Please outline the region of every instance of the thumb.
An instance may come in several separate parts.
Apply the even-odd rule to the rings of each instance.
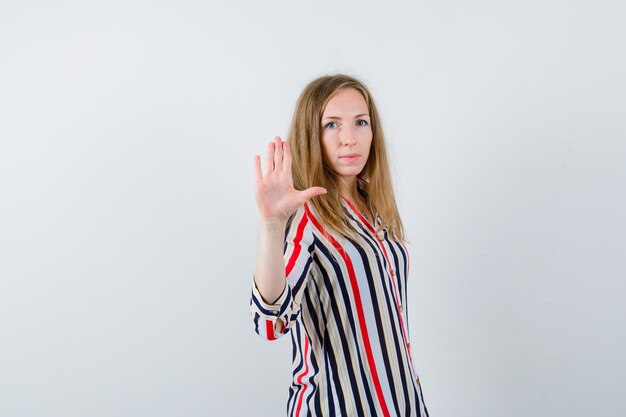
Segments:
[[[312,187],[305,190],[301,191],[301,197],[306,201],[316,196],[326,194],[327,192],[326,188],[320,187]]]

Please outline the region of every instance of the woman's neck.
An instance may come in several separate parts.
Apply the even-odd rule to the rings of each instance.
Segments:
[[[367,219],[371,221],[373,213],[371,213],[368,200],[364,194],[359,191],[356,177],[353,177],[353,181],[350,182],[342,181],[342,185],[341,192],[342,196],[348,199]]]
[[[358,202],[360,197],[358,190],[356,177],[349,178],[342,178],[341,185],[341,194],[348,199],[353,202]]]

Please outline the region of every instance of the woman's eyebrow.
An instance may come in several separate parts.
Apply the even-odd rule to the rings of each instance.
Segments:
[[[335,116],[327,116],[322,119],[323,120],[328,120],[326,119],[333,120],[341,120],[341,117]],[[359,114],[354,116],[354,118],[366,117],[370,117],[368,113],[362,113],[364,114]]]

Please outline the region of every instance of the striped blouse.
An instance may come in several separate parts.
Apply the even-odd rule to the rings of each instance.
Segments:
[[[288,416],[428,416],[418,376],[412,362],[408,330],[406,300],[406,282],[409,266],[408,251],[402,243],[393,239],[387,230],[376,231],[380,218],[373,227],[348,200],[341,200],[352,226],[358,231],[358,238],[347,238],[325,228],[314,213],[312,206],[306,204],[291,216],[286,229],[284,253],[287,287],[275,304],[266,304],[254,284],[250,304],[256,333],[269,340],[274,340],[289,332],[292,340],[293,380],[290,387],[287,408]],[[285,324],[279,333],[275,328],[275,322],[279,317]]]

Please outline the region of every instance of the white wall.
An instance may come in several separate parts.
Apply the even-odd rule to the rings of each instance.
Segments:
[[[311,78],[337,70],[360,76],[373,90],[382,113],[390,145],[400,207],[412,242],[411,325],[415,359],[431,416],[624,416],[623,376],[626,372],[626,312],[622,301],[626,292],[626,108],[624,3],[619,1],[426,1],[412,2],[250,1],[246,2],[170,1],[3,1],[0,5],[0,417],[275,416],[284,414],[290,371],[290,341],[264,342],[253,333],[247,306],[256,248],[257,213],[253,197],[252,159],[274,135],[285,135],[298,92]]]

